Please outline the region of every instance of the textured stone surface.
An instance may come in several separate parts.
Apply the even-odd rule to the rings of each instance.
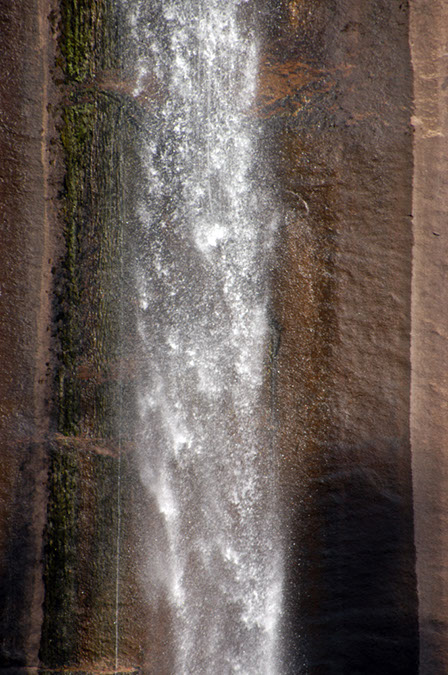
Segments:
[[[283,208],[273,281],[272,325],[277,348],[271,386],[279,459],[287,557],[283,652],[286,670],[313,673],[415,673],[418,669],[417,610],[409,432],[411,428],[421,633],[420,672],[430,675],[448,670],[447,581],[446,396],[447,330],[444,306],[448,250],[446,242],[446,54],[448,15],[442,0],[415,0],[411,14],[412,84],[408,3],[395,0],[260,0],[246,5],[258,18],[262,34],[259,96],[251,113],[263,121],[264,137],[260,149],[271,172],[267,179],[275,185]],[[3,75],[0,85],[2,243],[0,273],[0,448],[2,473],[0,479],[0,666],[12,669],[37,667],[42,615],[42,534],[46,509],[45,483],[50,450],[68,443],[83,478],[77,495],[81,538],[77,563],[78,586],[74,603],[79,628],[74,669],[89,671],[113,667],[114,546],[108,524],[116,531],[115,512],[110,515],[116,487],[117,444],[101,438],[44,441],[51,427],[47,380],[49,307],[47,297],[54,246],[47,207],[45,151],[47,67],[43,26],[50,6],[44,0],[0,1]],[[123,667],[143,666],[149,673],[160,660],[170,628],[170,614],[162,607],[151,607],[144,616],[137,572],[146,543],[136,535],[151,516],[138,483],[126,483],[129,527],[122,542],[124,554],[121,641]],[[90,365],[80,364],[79,377],[86,387],[94,384]],[[125,475],[133,477],[132,444],[124,452]],[[109,90],[126,95],[109,72]],[[148,97],[158,98],[160,92],[149,81]],[[414,216],[414,254],[412,263],[412,212]],[[414,145],[408,123],[413,113]],[[411,329],[411,268],[413,264]]]
[[[72,667],[74,672],[114,671],[116,663],[117,496],[118,451],[121,447],[122,490],[127,494],[122,506],[118,668],[131,673],[149,651],[145,642],[147,621],[136,576],[138,545],[129,518],[136,518],[138,486],[132,482],[127,443],[123,441],[124,427],[119,440],[95,433],[99,427],[91,424],[91,410],[83,405],[82,438],[71,439],[56,433],[58,423],[55,351],[51,294],[64,249],[59,193],[63,182],[62,153],[57,143],[61,94],[53,88],[61,73],[54,65],[56,53],[57,13],[49,11],[58,5],[47,0],[24,0],[20,2],[0,2],[0,29],[3,72],[0,84],[0,199],[1,215],[0,292],[0,667],[13,673]],[[106,377],[88,361],[86,343],[91,337],[92,320],[80,348],[86,358],[78,374],[83,390],[115,386],[120,374],[125,373],[128,384],[131,380],[128,365],[115,362]],[[91,282],[89,299],[92,313],[98,304]],[[102,152],[106,162],[110,153]]]
[[[414,74],[415,107],[412,121],[414,128],[414,190],[413,195],[414,239],[412,323],[412,385],[411,428],[415,506],[416,540],[420,619],[420,672],[424,675],[448,672],[448,485],[448,428],[447,424],[448,360],[448,330],[446,294],[448,265],[448,141],[447,137],[448,121],[447,65],[448,9],[446,3],[438,0],[418,0],[411,5],[411,46]]]
[[[43,592],[41,558],[45,503],[45,478],[46,472],[44,438],[48,425],[46,366],[48,361],[49,299],[51,240],[46,199],[46,95],[48,67],[46,60],[46,31],[37,0],[12,3],[6,0],[0,3],[0,38],[2,46],[2,76],[0,84],[0,157],[1,264],[0,269],[0,455],[1,466],[0,489],[0,664],[4,668],[37,664]]]
[[[262,70],[267,82],[261,81],[260,105],[265,107],[267,147],[284,207],[283,229],[280,234],[274,288],[273,311],[280,336],[275,392],[283,501],[289,528],[285,536],[287,549],[285,655],[291,673],[303,666],[308,673],[417,673],[417,612],[413,535],[409,432],[412,143],[410,126],[412,85],[408,38],[408,15],[406,2],[314,2],[275,3],[275,17],[265,48],[269,65]],[[278,81],[289,70],[298,88],[290,87],[286,77],[282,97]]]

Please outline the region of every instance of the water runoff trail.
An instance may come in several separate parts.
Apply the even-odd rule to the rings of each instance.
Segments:
[[[122,0],[134,44],[136,75],[135,95],[155,98],[139,142],[143,173],[138,201],[139,244],[135,272],[139,301],[139,332],[144,354],[144,371],[139,392],[140,476],[157,513],[158,526],[148,523],[148,553],[145,571],[150,602],[163,588],[169,606],[172,628],[171,640],[176,673],[242,673],[258,675],[279,673],[277,634],[281,606],[282,562],[275,513],[275,464],[269,438],[269,416],[265,384],[268,364],[268,268],[276,222],[269,193],[256,181],[258,132],[257,123],[250,111],[256,91],[258,54],[256,32],[241,21],[246,4],[243,0]]]

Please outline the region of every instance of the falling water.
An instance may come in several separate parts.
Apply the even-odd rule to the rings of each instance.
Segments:
[[[255,30],[242,21],[245,0],[122,0],[133,40],[136,72],[134,96],[148,107],[140,142],[140,162],[144,168],[138,204],[139,242],[135,272],[139,298],[139,332],[144,355],[144,368],[139,395],[141,479],[155,508],[159,526],[149,525],[146,578],[150,600],[163,587],[173,627],[171,640],[176,673],[277,673],[280,669],[277,657],[277,633],[281,593],[281,558],[275,524],[274,462],[269,439],[270,422],[263,387],[267,379],[268,356],[267,274],[275,223],[269,192],[261,187],[256,152],[259,143],[257,122],[251,112],[256,91],[258,54]]]

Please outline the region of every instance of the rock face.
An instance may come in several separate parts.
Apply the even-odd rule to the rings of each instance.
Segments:
[[[273,312],[279,336],[276,377],[274,382],[284,511],[288,523],[287,550],[285,652],[291,672],[328,673],[414,673],[418,667],[417,613],[409,432],[411,255],[412,251],[412,138],[409,123],[412,101],[411,65],[408,44],[408,12],[405,2],[319,2],[305,1],[272,5],[266,15],[272,16],[261,83],[260,104],[279,191],[285,208],[274,280]]]
[[[444,673],[448,668],[446,603],[448,591],[445,423],[445,364],[448,360],[444,295],[448,246],[446,240],[446,39],[447,11],[442,0],[417,0],[411,4],[395,0],[255,0],[244,7],[259,21],[261,58],[258,100],[250,114],[261,119],[263,166],[269,169],[282,211],[272,283],[273,364],[270,385],[278,460],[286,559],[282,659],[286,673]],[[2,58],[6,75],[0,83],[2,116],[0,198],[3,216],[0,274],[0,422],[0,606],[0,667],[116,669],[116,558],[118,457],[128,501],[121,515],[123,562],[118,578],[121,585],[120,668],[152,671],[169,639],[170,613],[159,607],[145,608],[136,573],[144,547],[137,534],[148,516],[140,486],[134,480],[131,430],[123,445],[118,432],[98,426],[100,403],[121,391],[120,378],[132,389],[133,357],[108,362],[95,363],[94,331],[86,331],[81,317],[94,321],[90,294],[76,320],[86,333],[82,351],[66,361],[65,392],[80,391],[81,411],[57,421],[55,379],[46,372],[51,364],[51,267],[63,252],[62,227],[51,207],[57,193],[48,170],[52,91],[50,63],[54,57],[48,31],[49,1],[0,2]],[[91,66],[83,53],[76,54],[69,87],[65,88],[67,119],[78,116],[86,133],[105,134],[101,120],[123,113],[127,90],[108,61],[96,85],[91,87]],[[85,158],[90,141],[78,134],[71,145]],[[82,222],[101,204],[96,186]],[[417,553],[420,630],[419,640],[415,548]],[[139,101],[129,116],[138,124],[138,109]],[[89,132],[86,115],[96,119]]]
[[[146,619],[134,574],[139,545],[129,524],[131,510],[137,511],[138,487],[131,483],[127,428],[121,428],[119,443],[111,402],[116,403],[118,389],[127,403],[124,381],[132,382],[132,367],[121,360],[112,344],[118,304],[109,276],[115,274],[120,244],[120,213],[111,205],[110,192],[118,193],[115,158],[121,148],[113,132],[122,108],[118,96],[109,99],[84,85],[83,77],[91,76],[89,54],[83,49],[73,57],[74,73],[71,81],[63,81],[57,61],[58,4],[29,0],[20,3],[0,2],[3,75],[0,85],[2,134],[1,138],[0,201],[2,216],[2,236],[0,274],[0,408],[1,416],[0,439],[0,666],[11,670],[81,668],[88,672],[107,668],[130,672],[141,663]],[[111,6],[108,2],[79,5],[80,11],[94,10],[95,20]],[[119,463],[122,492],[126,492],[118,521],[118,485]],[[121,526],[121,566],[117,570],[117,538]],[[73,22],[89,34],[89,21]],[[117,582],[122,584],[119,609],[117,605]],[[92,178],[91,165],[102,166]],[[60,197],[68,192],[72,200],[63,202]],[[119,614],[119,638],[115,627]]]
[[[47,198],[49,194],[46,167],[46,101],[48,81],[48,66],[45,41],[46,31],[35,0],[13,3],[6,0],[0,3],[3,76],[0,85],[1,126],[0,209],[1,215],[0,313],[0,446],[1,466],[0,491],[0,667],[37,666],[42,616],[42,540],[46,503],[45,487],[46,469],[45,439],[49,423],[46,373],[49,356],[50,303],[49,299],[52,241]]]
[[[413,197],[414,239],[412,302],[412,369],[411,432],[413,459],[415,522],[420,619],[420,671],[423,675],[446,672],[448,668],[448,628],[447,609],[448,589],[447,468],[447,428],[446,407],[448,348],[447,340],[446,285],[448,251],[447,228],[447,197],[448,143],[446,135],[448,122],[446,55],[448,10],[444,2],[420,0],[411,4],[411,46],[414,75],[414,185]]]

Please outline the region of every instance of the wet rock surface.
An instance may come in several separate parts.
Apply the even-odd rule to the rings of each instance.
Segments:
[[[138,546],[129,523],[136,506],[138,487],[130,481],[133,471],[128,458],[130,429],[123,423],[118,434],[115,413],[118,398],[132,407],[132,357],[125,362],[117,352],[117,311],[121,290],[120,266],[123,255],[118,178],[121,164],[114,161],[121,142],[114,133],[121,107],[119,98],[99,92],[91,80],[95,68],[112,68],[114,59],[94,59],[85,48],[73,56],[76,67],[65,79],[58,40],[64,28],[79,48],[79,39],[101,42],[102,51],[110,36],[100,21],[110,11],[110,2],[93,3],[94,20],[74,24],[66,17],[69,3],[31,2],[0,4],[3,74],[0,86],[2,119],[0,200],[2,211],[0,350],[2,354],[0,377],[0,445],[2,474],[0,478],[0,604],[0,666],[14,672],[39,667],[46,673],[62,667],[84,672],[111,670],[133,672],[142,659],[144,617],[135,570]],[[118,500],[120,489],[127,493],[121,511],[121,567],[117,572]],[[117,576],[122,585],[119,612],[119,656],[117,660]],[[91,169],[101,153],[100,171],[93,176]],[[121,485],[118,489],[118,458],[121,453]],[[88,3],[78,6],[79,11],[88,11]]]
[[[443,63],[445,12],[440,2],[419,0],[412,11],[411,36],[415,89],[416,155],[409,124],[413,102],[408,3],[396,1],[264,0],[247,6],[258,18],[262,35],[259,95],[252,111],[263,123],[262,151],[274,181],[283,210],[273,273],[272,321],[275,341],[271,386],[287,551],[282,657],[286,672],[329,673],[418,673],[418,631],[411,475],[410,423],[411,419],[417,523],[416,539],[421,611],[421,672],[430,674],[446,669],[444,464],[444,381],[440,374],[446,359],[443,301],[445,265],[444,226],[445,117],[439,105],[446,84]],[[0,666],[19,669],[40,664],[49,670],[69,665],[87,672],[114,667],[116,542],[117,456],[121,447],[126,498],[120,645],[123,669],[141,667],[152,673],[162,661],[171,666],[164,649],[171,626],[166,606],[144,608],[137,568],[145,546],[136,534],[150,517],[132,459],[132,430],[128,426],[126,443],[118,443],[116,426],[105,428],[99,402],[104,393],[110,408],[121,376],[129,384],[129,402],[137,361],[117,355],[108,363],[94,361],[92,307],[101,305],[93,281],[76,320],[85,330],[85,351],[76,354],[69,375],[77,396],[76,424],[63,422],[48,404],[56,381],[46,375],[47,363],[53,366],[48,342],[50,269],[62,253],[61,223],[52,227],[46,210],[44,137],[46,60],[42,30],[50,5],[27,0],[18,5],[0,1],[5,76],[0,85],[2,121],[0,198],[3,214],[0,278],[0,349],[3,357],[0,375],[2,475],[0,481]],[[128,88],[114,71],[114,59],[94,62],[101,71],[95,87],[83,56],[70,84],[71,110],[81,114],[91,104],[102,119],[127,105]],[[44,521],[47,545],[52,531],[58,541],[52,586],[61,573],[63,591],[54,605],[44,603],[44,581],[49,579],[48,552],[43,563]],[[412,213],[416,232],[412,315],[412,404],[410,408]],[[65,477],[63,506],[57,502],[59,477]],[[84,215],[91,216],[98,204],[93,196]],[[162,95],[150,81],[148,98]],[[59,630],[59,652],[49,642]],[[76,636],[63,633],[76,626]],[[135,108],[128,116],[138,122]]]
[[[273,312],[280,335],[274,397],[284,512],[288,522],[285,600],[285,659],[290,672],[331,673],[412,673],[418,670],[417,611],[409,434],[412,141],[409,125],[412,91],[407,8],[404,3],[292,2],[276,7],[276,18],[265,46],[268,67],[262,70],[259,102],[266,121],[266,151],[273,164],[285,211],[274,278]],[[291,92],[285,70],[299,84]],[[283,92],[278,78],[285,77]]]

